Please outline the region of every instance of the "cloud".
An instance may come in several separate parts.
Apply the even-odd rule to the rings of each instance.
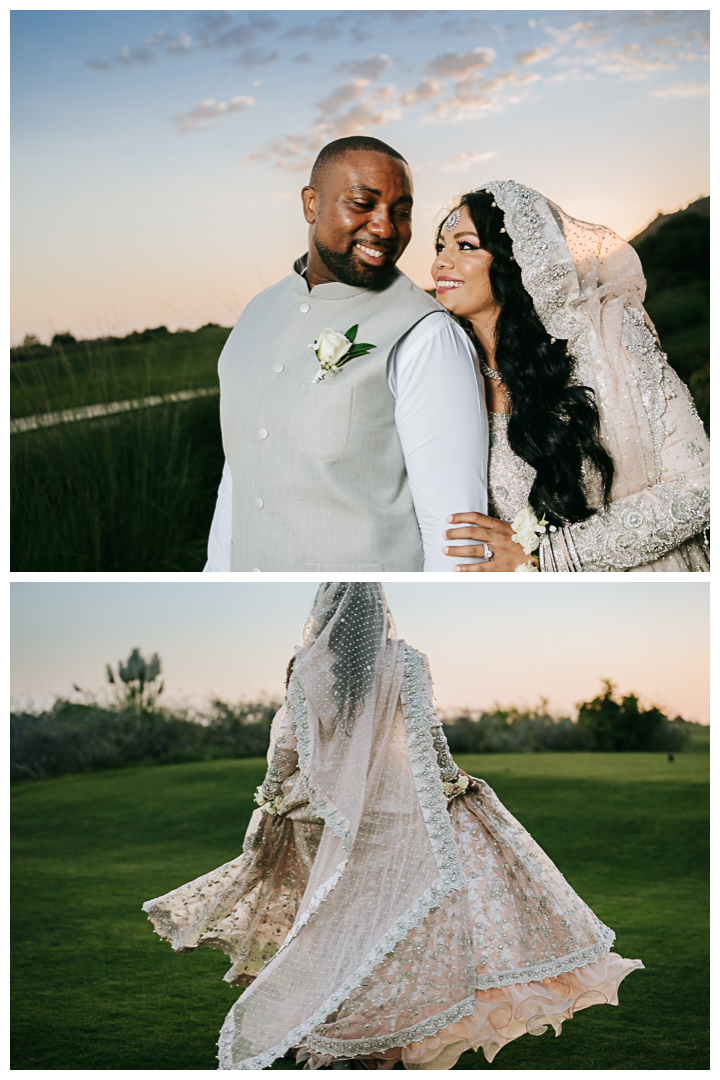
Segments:
[[[227,103],[223,102],[217,102],[211,98],[202,102],[186,113],[179,113],[174,118],[180,133],[183,134],[199,127],[206,127],[222,116],[243,112],[255,105],[255,98],[248,96],[237,96]]]
[[[335,114],[346,105],[358,99],[369,84],[369,79],[356,79],[338,87],[327,96],[316,103],[317,108],[322,115]]]
[[[278,29],[279,22],[268,13],[260,11],[249,13],[245,20],[232,26],[233,16],[230,12],[209,12],[196,13],[193,17],[193,24],[198,42],[203,48],[224,50],[246,46],[256,39],[259,34],[270,33]]]
[[[312,63],[312,55],[308,52],[303,52],[296,55],[293,59],[293,63],[305,64]]]
[[[105,71],[115,66],[128,67],[146,66],[157,60],[163,51],[170,57],[188,56],[196,49],[243,50],[233,60],[236,64],[251,66],[272,63],[278,56],[277,52],[265,53],[258,49],[249,48],[259,35],[273,32],[279,28],[279,22],[267,12],[250,12],[241,22],[233,23],[234,16],[228,12],[200,12],[188,16],[192,34],[183,31],[174,35],[165,30],[161,30],[147,38],[141,45],[124,47],[108,61],[90,60],[86,64],[93,71]]]
[[[157,58],[157,53],[144,46],[132,48],[125,46],[119,52],[115,58],[118,63],[125,67],[147,66],[153,63]]]
[[[567,44],[571,41],[572,37],[580,33],[585,33],[592,29],[594,25],[591,21],[577,22],[570,27],[562,30],[548,26],[545,27],[546,32],[552,37],[554,42],[559,46]]]
[[[448,163],[439,167],[439,171],[444,172],[464,172],[474,165],[494,158],[498,156],[498,151],[493,150],[483,153],[479,153],[474,151],[462,152],[458,154]]]
[[[402,114],[400,108],[380,109],[375,109],[370,102],[360,102],[336,120],[333,139],[366,133],[369,128],[376,127],[400,118]]]
[[[577,48],[593,48],[605,42],[609,36],[607,33],[599,33],[590,37],[577,40],[575,44]]]
[[[515,58],[517,63],[528,66],[550,58],[557,52],[557,45],[548,45],[540,47],[518,54]]]
[[[417,104],[429,101],[436,97],[440,96],[445,90],[445,82],[436,78],[425,78],[414,88],[402,94],[400,100],[402,105],[408,107]]]
[[[496,58],[495,49],[478,47],[472,53],[461,55],[451,51],[447,51],[426,64],[426,70],[428,74],[459,79],[467,77],[482,70],[491,64]]]
[[[675,97],[686,98],[704,95],[709,92],[709,81],[701,82],[690,80],[685,82],[652,91],[651,95],[660,98],[666,98]]]
[[[288,40],[293,41],[308,40],[318,42],[323,42],[340,37],[347,26],[349,16],[346,12],[335,16],[322,16],[311,24],[295,25],[281,35],[280,40]]]
[[[192,39],[188,34],[182,33],[174,40],[169,43],[167,49],[168,54],[172,56],[182,56],[192,47]]]
[[[450,97],[440,102],[432,108],[425,118],[427,122],[447,119],[454,121],[478,117],[486,113],[500,109],[502,104],[502,92],[513,85],[524,86],[539,80],[540,76],[530,73],[519,74],[512,70],[497,75],[484,82],[474,79],[460,80],[455,85],[455,93]],[[506,100],[510,103],[516,103],[521,99],[517,96]]]
[[[367,133],[374,128],[400,118],[403,113],[393,84],[385,84],[368,91],[371,79],[359,78],[342,84],[316,103],[318,118],[311,130],[303,134],[285,136],[268,142],[256,152],[244,158],[247,163],[270,162],[277,167],[290,172],[308,172],[318,152],[323,145],[338,138]]]
[[[364,60],[349,62],[339,65],[335,70],[339,72],[367,79],[373,81],[379,78],[392,63],[392,58],[384,53],[379,55],[369,55]]]
[[[250,67],[257,66],[265,66],[274,62],[280,57],[278,51],[268,52],[264,52],[257,48],[247,48],[229,61],[233,64]]]

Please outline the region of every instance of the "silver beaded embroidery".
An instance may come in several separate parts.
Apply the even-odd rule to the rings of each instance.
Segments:
[[[629,505],[622,502],[612,503],[608,510],[599,512],[587,521],[575,524],[566,528],[572,537],[584,571],[611,571],[626,570],[661,558],[701,532],[709,523],[709,491],[705,488],[688,488],[684,478],[673,483],[659,484],[635,496]]]
[[[488,510],[489,515],[504,521],[512,521],[519,512],[528,506],[528,496],[536,475],[534,469],[514,453],[509,444],[507,436],[507,428],[511,415],[507,413],[489,413]]]

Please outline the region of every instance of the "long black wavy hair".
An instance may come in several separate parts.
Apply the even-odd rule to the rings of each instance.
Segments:
[[[572,384],[573,362],[564,339],[553,340],[545,329],[522,282],[520,267],[513,257],[512,242],[504,227],[504,215],[490,192],[480,191],[464,194],[457,208],[466,207],[474,224],[482,247],[492,255],[489,274],[493,296],[500,309],[495,331],[495,362],[511,399],[512,411],[508,424],[508,440],[512,451],[537,471],[528,502],[538,516],[545,516],[550,524],[560,526],[587,519],[596,511],[589,505],[583,483],[583,463],[589,463],[599,477],[604,504],[608,504],[615,470],[613,460],[600,439],[600,420],[592,388]],[[467,319],[459,320],[482,355],[482,347]],[[438,245],[446,219],[439,226],[435,240]]]

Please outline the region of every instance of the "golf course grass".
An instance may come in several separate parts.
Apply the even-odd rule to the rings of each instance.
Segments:
[[[154,935],[140,905],[238,855],[256,787],[264,776],[264,760],[251,759],[127,769],[16,785],[13,789],[13,1069],[107,1070],[216,1069],[216,1041],[221,1023],[239,992],[221,981],[229,963],[222,953],[207,949],[182,957]],[[663,754],[539,753],[458,756],[461,766],[486,780],[553,859],[584,900],[617,932],[616,951],[644,962],[646,970],[632,973],[620,988],[620,1007],[593,1006],[566,1023],[561,1038],[524,1036],[501,1051],[492,1066],[472,1052],[462,1056],[457,1069],[708,1069],[708,829],[709,755],[683,752],[671,763]],[[294,1068],[285,1059],[272,1068]]]

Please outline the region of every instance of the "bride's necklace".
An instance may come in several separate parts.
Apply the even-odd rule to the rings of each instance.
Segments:
[[[479,365],[483,375],[489,378],[499,382],[503,381],[501,375],[497,370],[490,368],[484,360],[479,357]]]

